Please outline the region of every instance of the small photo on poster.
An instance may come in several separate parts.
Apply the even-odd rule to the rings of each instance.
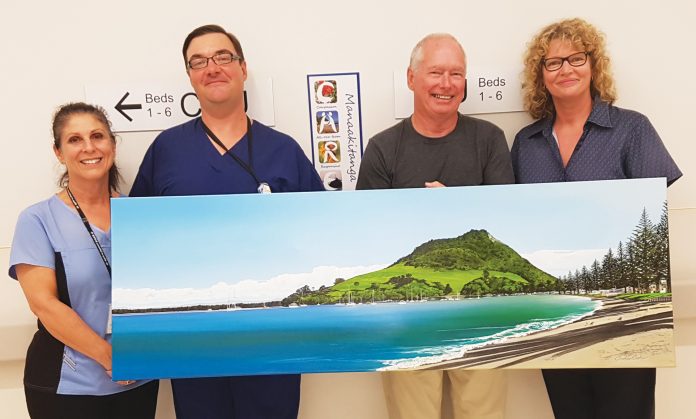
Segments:
[[[335,80],[319,80],[314,83],[315,99],[318,104],[328,104],[337,102],[337,84]]]
[[[333,110],[334,111],[320,111],[316,112],[316,121],[317,133],[322,134],[331,134],[339,132],[339,116],[337,111]]]
[[[338,170],[329,170],[325,171],[320,171],[320,176],[323,182],[325,189],[328,191],[342,190],[342,181],[341,172]]]
[[[339,141],[335,140],[329,141],[319,141],[318,143],[319,159],[320,163],[336,163],[340,162],[340,145]]]

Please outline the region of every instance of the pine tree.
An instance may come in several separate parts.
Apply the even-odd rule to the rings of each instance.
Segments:
[[[639,271],[637,267],[637,257],[636,253],[635,246],[632,240],[628,240],[626,244],[626,255],[624,267],[625,273],[627,278],[626,282],[627,286],[631,287],[632,292],[638,292],[639,278]]]
[[[555,284],[554,290],[560,294],[564,294],[565,293],[566,279],[563,275],[559,275],[556,279],[557,279],[556,286]]]
[[[671,281],[669,255],[668,209],[666,200],[663,204],[662,212],[659,223],[655,226],[656,238],[656,253],[654,261],[654,269],[656,276],[656,280],[655,284],[658,290],[660,289],[661,282],[665,281],[667,289],[667,292],[671,292]]]
[[[586,266],[582,265],[580,277],[581,285],[583,287],[584,291],[585,294],[589,294],[590,291],[592,286],[590,282],[590,275],[588,270]]]
[[[627,265],[626,255],[624,251],[624,247],[622,242],[620,241],[617,248],[615,259],[616,263],[616,267],[617,287],[624,289],[624,293],[628,292],[627,291],[628,281],[628,276],[626,271]]]
[[[564,288],[564,292],[569,291],[572,293],[575,288],[573,281],[573,275],[571,271],[569,270],[568,274],[565,278]]]
[[[657,243],[657,236],[653,224],[649,218],[646,209],[644,208],[638,224],[634,230],[631,238],[631,242],[634,247],[635,265],[638,287],[646,291],[652,283],[654,285],[656,275],[654,268],[657,251],[656,247]]]
[[[617,262],[610,247],[603,259],[601,271],[602,271],[602,289],[612,289],[616,288],[617,278],[617,267],[616,269]]]
[[[590,268],[589,273],[589,281],[591,285],[591,290],[596,290],[600,289],[600,280],[601,274],[600,270],[601,270],[599,262],[595,259]]]

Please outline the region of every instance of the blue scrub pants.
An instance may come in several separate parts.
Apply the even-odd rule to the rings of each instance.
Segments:
[[[247,376],[183,379],[175,379],[171,381],[172,385],[176,415],[177,419],[296,419],[298,414],[300,397],[300,375],[268,375],[264,376]]]

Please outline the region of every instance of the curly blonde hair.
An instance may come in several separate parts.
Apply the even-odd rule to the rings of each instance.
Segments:
[[[576,18],[558,21],[545,27],[528,43],[524,58],[524,65],[522,89],[525,110],[535,119],[553,116],[554,108],[552,99],[543,82],[543,69],[542,61],[548,52],[550,43],[555,40],[567,41],[579,49],[589,52],[591,63],[592,79],[590,88],[592,97],[598,96],[604,101],[612,103],[616,100],[615,84],[611,70],[611,62],[607,53],[604,34],[595,27],[583,19]]]

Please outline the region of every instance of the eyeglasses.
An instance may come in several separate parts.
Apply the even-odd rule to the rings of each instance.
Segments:
[[[241,57],[229,52],[222,52],[214,55],[210,57],[197,57],[191,58],[188,62],[188,67],[191,69],[201,69],[207,67],[210,59],[212,59],[215,64],[220,65],[228,64],[236,60],[240,60],[241,62]]]
[[[573,54],[566,57],[554,57],[546,59],[542,59],[542,63],[544,67],[547,71],[556,71],[560,69],[566,60],[570,66],[577,67],[581,66],[585,64],[590,53],[590,52],[585,51]]]

